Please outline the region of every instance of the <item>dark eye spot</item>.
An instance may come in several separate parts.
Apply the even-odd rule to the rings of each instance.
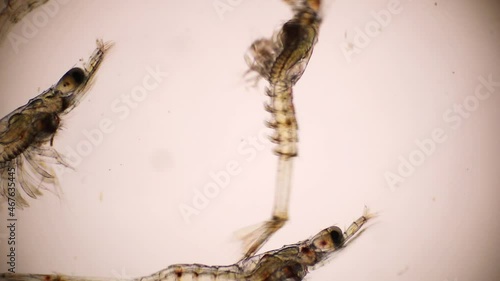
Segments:
[[[55,87],[55,90],[59,91],[64,95],[68,94],[84,83],[86,78],[86,75],[83,69],[79,68],[73,68],[66,72],[63,76],[58,82]]]
[[[334,244],[336,248],[341,246],[343,244],[344,240],[343,234],[340,228],[336,227],[335,229],[334,227],[330,233],[330,235]]]
[[[303,34],[303,29],[301,25],[294,22],[286,22],[282,29],[284,38],[283,42],[285,46],[291,44],[296,41],[300,39],[303,37],[302,32]]]
[[[68,75],[72,77],[76,83],[78,85],[82,84],[85,79],[86,76],[84,71],[80,68],[72,68],[72,69],[68,71],[65,75],[65,76]]]
[[[284,33],[288,36],[291,37],[297,37],[300,33],[301,28],[300,24],[298,24],[294,22],[288,22],[284,24],[283,29]]]

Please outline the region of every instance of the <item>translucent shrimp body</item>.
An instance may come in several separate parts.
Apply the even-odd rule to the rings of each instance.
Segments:
[[[336,225],[322,230],[311,238],[300,242],[244,259],[235,264],[226,266],[210,266],[198,264],[176,264],[168,267],[151,275],[134,279],[128,279],[123,281],[265,281],[302,280],[311,271],[325,263],[332,254],[344,248],[355,238],[359,235],[363,226],[372,216],[366,210],[363,215],[351,224],[344,232]],[[109,281],[121,279],[104,279],[88,277],[77,277],[58,275],[14,274],[5,273],[0,275],[0,281],[92,281]]]
[[[57,164],[68,166],[63,159],[52,146],[54,138],[61,124],[61,117],[71,111],[80,101],[87,92],[107,50],[111,45],[98,40],[96,49],[83,68],[75,67],[66,72],[56,84],[0,120],[0,195],[6,200],[12,192],[8,192],[8,188],[12,189],[12,175],[11,171],[15,170],[15,177],[17,184],[15,195],[11,200],[15,200],[18,208],[29,206],[27,201],[21,196],[21,188],[29,197],[34,198],[42,194],[41,189],[51,190],[55,185],[57,194],[57,179],[50,164]]]
[[[255,230],[243,236],[245,257],[251,256],[279,229],[284,225],[288,218],[288,210],[291,185],[292,168],[293,164],[292,159],[297,156],[298,126],[293,101],[293,87],[300,78],[305,70],[317,41],[319,25],[321,21],[319,15],[320,0],[298,1],[287,0],[295,14],[293,18],[284,24],[280,31],[271,39],[259,39],[252,44],[246,57],[250,70],[257,72],[260,78],[264,78],[269,83],[267,94],[270,98],[270,103],[265,106],[266,110],[272,114],[272,119],[266,124],[275,130],[271,140],[278,145],[273,150],[278,156],[278,169],[275,192],[275,200],[271,219],[265,222]]]

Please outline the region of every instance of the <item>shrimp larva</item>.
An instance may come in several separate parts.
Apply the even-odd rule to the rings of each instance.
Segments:
[[[320,0],[299,1],[285,0],[291,6],[295,14],[293,18],[284,24],[279,32],[270,39],[259,39],[252,44],[245,59],[251,71],[255,71],[258,75],[269,83],[267,94],[270,98],[270,103],[265,106],[266,110],[271,113],[272,119],[266,124],[275,131],[270,140],[277,144],[274,152],[279,156],[275,195],[275,200],[271,219],[265,222],[257,228],[243,236],[245,257],[253,255],[270,237],[274,233],[283,226],[288,219],[288,209],[291,187],[292,159],[297,156],[298,128],[293,101],[293,87],[303,74],[312,54],[313,48],[317,40],[320,21],[319,12]]]
[[[27,207],[28,203],[21,194],[21,189],[30,197],[35,198],[42,194],[41,189],[50,190],[51,186],[56,188],[55,192],[58,196],[58,185],[55,173],[49,163],[53,163],[68,166],[63,159],[52,146],[56,134],[61,124],[61,117],[73,109],[86,93],[105,55],[111,44],[97,40],[97,47],[88,62],[84,64],[83,68],[75,67],[66,72],[58,82],[38,96],[32,99],[25,105],[17,109],[0,120],[0,194],[4,199],[8,198],[9,178],[9,173],[14,167],[17,184],[14,200],[19,208]]]

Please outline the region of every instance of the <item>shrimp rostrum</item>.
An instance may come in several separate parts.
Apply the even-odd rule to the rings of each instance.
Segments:
[[[59,194],[57,178],[51,165],[56,164],[70,167],[53,147],[54,138],[61,125],[61,117],[71,111],[79,102],[88,90],[110,44],[97,39],[97,48],[82,68],[75,67],[66,72],[58,82],[23,106],[15,110],[0,120],[0,195],[5,199],[12,197],[7,191],[15,178],[17,185],[15,195],[11,200],[15,200],[17,208],[30,206],[21,194],[21,188],[31,199],[41,195],[43,189]],[[13,170],[15,176],[11,177]]]

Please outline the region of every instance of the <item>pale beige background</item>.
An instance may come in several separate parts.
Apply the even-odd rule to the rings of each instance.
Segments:
[[[64,1],[52,2],[59,9],[22,44],[14,46],[7,38],[0,46],[0,116],[4,116],[57,81],[63,73],[93,51],[96,37],[116,42],[100,71],[90,95],[66,118],[54,144],[62,154],[88,140],[83,132],[97,129],[102,119],[110,119],[114,128],[76,165],[76,171],[66,170],[60,177],[64,195],[62,200],[48,193],[17,214],[17,272],[58,273],[110,277],[132,277],[149,274],[174,263],[230,264],[239,259],[240,246],[231,236],[236,230],[268,218],[273,198],[276,161],[269,142],[257,142],[256,157],[249,160],[249,146],[241,142],[259,134],[268,115],[263,109],[263,90],[249,88],[242,77],[246,69],[242,54],[255,38],[267,36],[290,16],[290,10],[278,0],[243,1]],[[339,46],[355,43],[357,31],[375,22],[372,13],[387,9],[389,1],[328,1],[319,40],[307,70],[295,89],[295,99],[300,128],[300,154],[294,172],[290,222],[263,248],[267,250],[304,239],[333,223],[344,227],[361,214],[364,204],[380,214],[378,219],[357,241],[323,267],[308,275],[308,280],[364,280],[495,281],[500,277],[499,261],[499,151],[500,86],[459,124],[442,118],[445,113],[474,93],[480,75],[500,82],[500,10],[497,0],[399,1],[400,12],[363,47],[348,61]],[[231,160],[239,164],[242,171],[187,225],[179,212],[179,204],[190,204],[195,192],[211,182],[210,173],[223,170]],[[432,137],[434,129],[442,129],[447,137],[403,183],[391,190],[383,175],[397,171],[401,156],[406,159],[419,148],[414,141]],[[149,66],[170,74],[125,116],[112,107],[143,81]],[[0,219],[0,272],[6,271],[6,217],[4,204]],[[214,3],[231,3],[234,7],[221,15],[214,8]],[[25,20],[43,20],[42,12],[36,9]],[[23,36],[23,21],[11,31]]]

